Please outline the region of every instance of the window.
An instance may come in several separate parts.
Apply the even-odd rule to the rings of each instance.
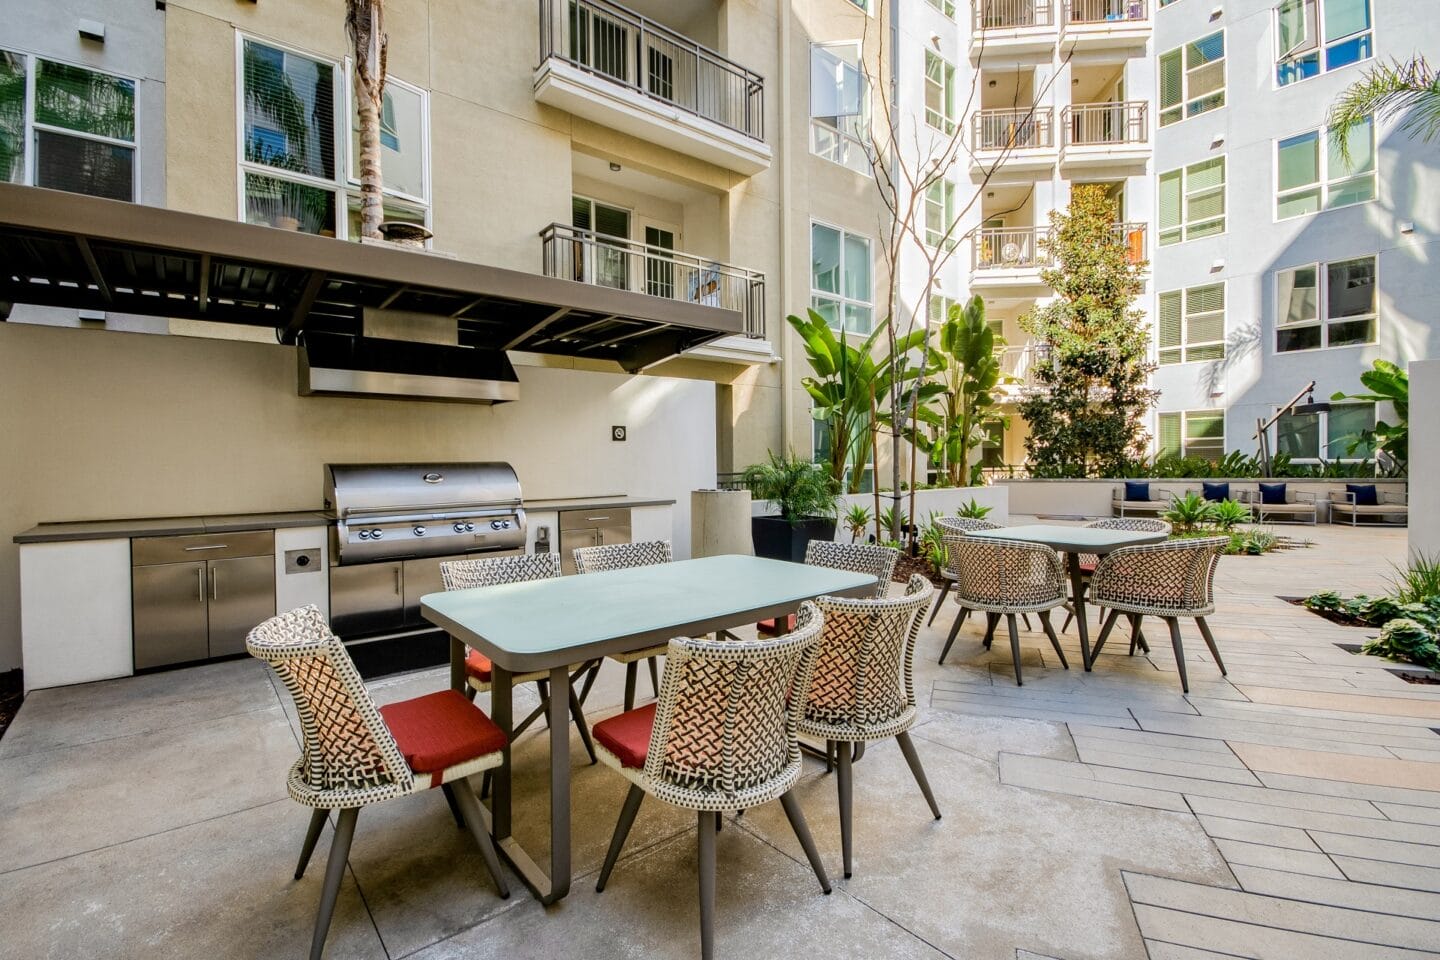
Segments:
[[[949,18],[954,19],[955,15],[956,5],[955,0],[926,0],[930,5],[941,12]]]
[[[936,181],[927,188],[925,196],[925,243],[932,247],[938,247],[943,243],[947,249],[953,249],[956,243],[953,230],[956,220],[956,186],[952,181],[942,179]]]
[[[812,45],[810,123],[812,153],[861,173],[870,173],[867,151],[869,134],[868,89],[860,64],[860,47],[857,42],[824,46]]]
[[[928,303],[928,324],[934,326],[944,322],[949,318],[951,308],[958,304],[955,299],[939,294],[931,294]]]
[[[1222,107],[1225,102],[1225,48],[1223,31],[1219,31],[1204,38],[1163,54],[1159,59],[1160,71],[1160,125],[1163,126]]]
[[[1366,431],[1373,430],[1375,423],[1375,407],[1373,403],[1332,404],[1330,410],[1317,413],[1284,415],[1276,424],[1276,450],[1295,460],[1365,460],[1374,456],[1373,443],[1360,443],[1360,437]]]
[[[1376,148],[1372,118],[1367,118],[1350,130],[1349,141],[1351,156],[1348,163],[1341,155],[1334,133],[1323,128],[1278,141],[1276,147],[1276,219],[1285,219],[1376,199]]]
[[[324,235],[356,238],[360,235],[359,146],[358,108],[341,65],[247,38],[240,39],[240,95],[242,214],[247,222]],[[428,94],[393,77],[387,79],[380,117],[381,159],[384,219],[426,224],[429,216],[428,147]]]
[[[136,201],[138,168],[135,81],[22,53],[0,50],[0,179],[13,182],[126,201]]]
[[[825,317],[831,328],[862,334],[870,333],[873,320],[872,267],[869,240],[823,224],[812,222],[812,288],[811,307]]]
[[[931,51],[925,50],[925,118],[928,125],[949,135],[955,131],[955,67]]]
[[[812,460],[817,463],[829,464],[831,456],[831,441],[832,423],[828,420],[817,420],[812,418]],[[864,464],[858,489],[859,493],[871,493],[874,489],[874,465],[868,441],[857,437],[850,446],[852,459],[856,449],[863,450]],[[854,467],[853,459],[846,466],[842,489],[848,489]]]
[[[1368,59],[1373,56],[1373,44],[1370,0],[1284,0],[1276,8],[1276,78],[1279,85],[1283,86]]]
[[[1226,228],[1226,158],[1221,156],[1162,174],[1159,179],[1159,242],[1161,246],[1223,233]]]
[[[1225,287],[1224,282],[1159,293],[1158,299],[1158,358],[1160,364],[1219,360],[1225,357]]]
[[[598,242],[592,247],[583,244],[579,260],[575,266],[577,274],[573,279],[583,282],[623,289],[630,288],[629,261],[625,241],[629,240],[631,225],[630,211],[575,195],[572,199],[572,226],[580,230],[593,231]],[[608,244],[603,241],[607,237],[617,239],[620,243]]]
[[[1278,271],[1276,275],[1277,304],[1276,343],[1277,353],[1375,343],[1377,336],[1377,292],[1376,257],[1370,256],[1325,264],[1314,264]]]
[[[1157,457],[1197,457],[1215,461],[1224,455],[1224,410],[1198,410],[1190,411],[1159,413],[1158,420]]]

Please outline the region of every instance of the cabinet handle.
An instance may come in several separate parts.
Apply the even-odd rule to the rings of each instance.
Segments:
[[[210,550],[227,549],[229,544],[211,544],[213,545],[192,546],[188,546],[183,549],[187,552],[203,551]]]
[[[197,569],[197,601],[205,601],[205,579],[206,571],[203,565]]]
[[[397,566],[394,570],[394,589],[397,596],[402,594],[401,575],[401,569]]]
[[[212,567],[210,570],[211,600],[218,600],[218,574],[216,569]]]
[[[586,518],[587,521],[603,521],[611,519],[607,516],[591,516]]]

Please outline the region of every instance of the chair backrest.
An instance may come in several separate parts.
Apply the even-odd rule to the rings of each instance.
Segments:
[[[799,772],[798,721],[808,688],[823,619],[814,602],[801,604],[793,632],[770,640],[713,640],[702,638],[678,638],[670,640],[644,773],[657,797],[683,803],[698,792],[751,798],[774,791],[771,800],[787,790]]]
[[[576,548],[573,552],[577,573],[584,574],[669,563],[672,559],[671,543],[667,539],[619,544],[609,544],[590,547]]]
[[[1214,611],[1213,582],[1221,551],[1229,544],[1229,537],[1209,537],[1122,548],[1103,556],[1094,573],[1091,590],[1093,601],[1104,606],[1123,609],[1140,608],[1153,610],[1157,613],[1202,614]]]
[[[811,540],[806,549],[805,564],[876,576],[877,581],[874,596],[885,597],[900,551],[890,547],[866,544],[847,544],[830,541]]]
[[[945,542],[956,579],[955,591],[962,603],[995,607],[1038,607],[1063,601],[1065,592],[1063,566],[1059,554],[1047,545],[1022,541],[947,535]]]
[[[830,726],[868,729],[892,721],[916,705],[913,678],[913,654],[924,616],[935,589],[925,577],[917,574],[911,576],[904,596],[891,599],[855,599],[823,597],[816,601],[825,619],[806,706],[806,718]]]
[[[1161,533],[1168,536],[1172,531],[1172,525],[1166,521],[1156,518],[1118,517],[1098,520],[1085,525],[1091,528],[1116,530],[1136,532]]]
[[[392,786],[397,796],[409,791],[414,778],[341,641],[330,630],[325,618],[313,604],[272,617],[255,627],[246,638],[248,653],[269,663],[285,684],[295,703],[302,731],[302,780],[313,791],[363,792],[370,797]]]
[[[964,517],[938,517],[935,522],[948,532],[963,533],[977,531],[1000,529],[1003,525],[982,519]]]
[[[519,555],[451,560],[440,563],[442,582],[446,591],[556,578],[561,576],[561,562],[559,553],[536,553]]]

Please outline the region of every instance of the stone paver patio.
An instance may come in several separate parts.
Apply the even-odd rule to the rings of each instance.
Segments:
[[[1288,528],[1314,547],[1221,562],[1214,627],[1231,674],[1221,678],[1192,625],[1184,628],[1192,694],[1183,697],[1164,632],[1151,627],[1152,655],[1128,658],[1124,642],[1109,643],[1091,674],[1081,671],[1073,626],[1065,641],[1073,670],[1062,671],[1041,634],[1024,634],[1026,686],[1016,688],[1005,643],[986,653],[968,624],[944,668],[935,664],[953,607],[922,636],[918,674],[928,705],[914,734],[945,819],[933,822],[894,742],[873,747],[856,768],[856,873],[841,881],[834,781],[812,763],[798,792],[837,888],[822,897],[777,804],[728,820],[719,839],[718,952],[730,957],[1164,958],[1413,958],[1440,954],[1440,689],[1399,679],[1399,665],[1345,652],[1369,632],[1335,625],[1277,599],[1327,588],[1377,592],[1404,551],[1404,531]],[[261,663],[245,660],[33,694],[0,744],[0,957],[301,957],[309,943],[327,840],[303,881],[290,879],[308,813],[285,797],[284,776],[298,749],[289,700]],[[544,909],[519,886],[508,902],[497,899],[471,840],[455,827],[440,792],[368,808],[361,817],[327,957],[691,957],[698,952],[693,816],[647,801],[605,894],[592,889],[626,786],[611,770],[576,765],[574,786],[575,889],[566,901]],[[544,851],[545,751],[533,732],[517,748],[517,835],[529,850]],[[439,669],[374,683],[380,703],[440,688],[446,677]],[[590,700],[592,720],[619,709],[621,672],[608,666]]]

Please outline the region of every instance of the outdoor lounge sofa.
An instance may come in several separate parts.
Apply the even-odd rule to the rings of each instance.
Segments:
[[[1354,489],[1348,489],[1330,501],[1330,523],[1348,523],[1353,526],[1359,526],[1361,518],[1367,518],[1367,524],[1404,526],[1408,524],[1408,502],[1405,494],[1383,492],[1376,494],[1376,503],[1357,502],[1364,498],[1360,492]]]
[[[1169,509],[1175,496],[1170,491],[1153,489],[1153,485],[1145,482],[1125,482],[1116,486],[1112,492],[1112,507],[1116,517],[1139,514],[1160,514]],[[1143,499],[1133,495],[1139,492],[1142,487],[1148,496]]]
[[[1240,502],[1248,504],[1254,511],[1256,522],[1280,520],[1315,525],[1318,518],[1316,494],[1296,491],[1283,484],[1260,484],[1261,488],[1268,486],[1280,487],[1284,500],[1267,502],[1264,489],[1237,492]]]

